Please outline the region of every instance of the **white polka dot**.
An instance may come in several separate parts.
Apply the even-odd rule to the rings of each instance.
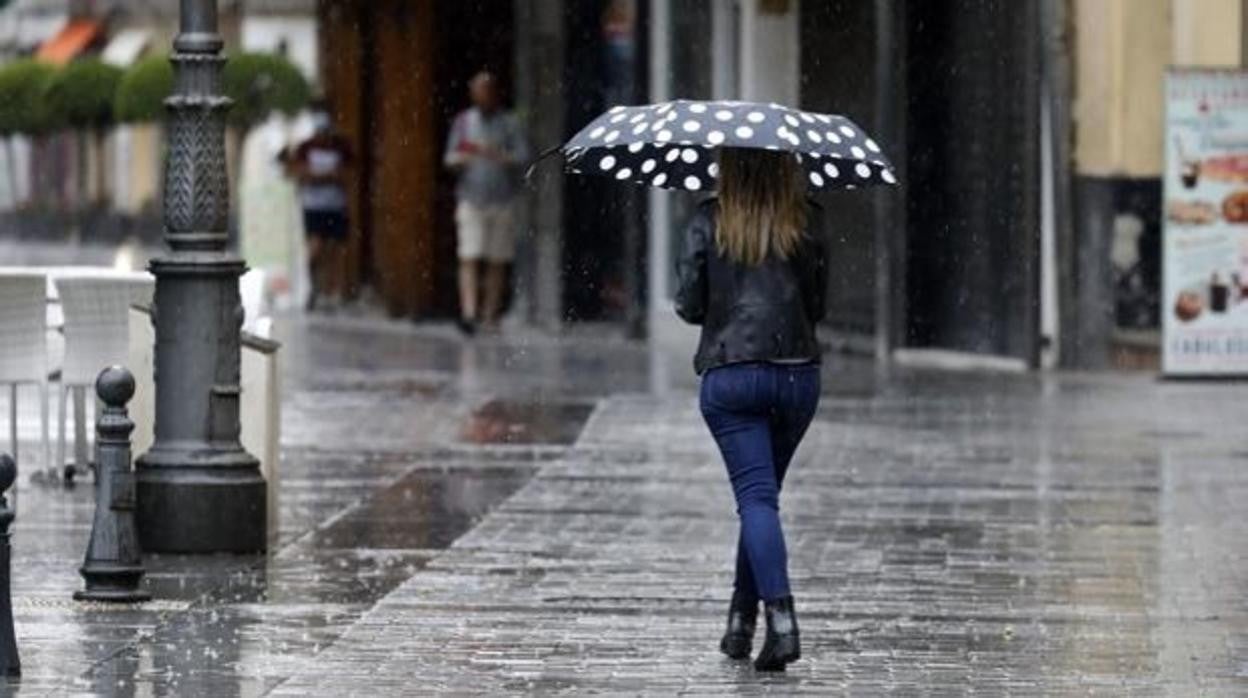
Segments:
[[[799,121],[795,116],[791,115],[785,115],[784,119],[786,123],[793,127],[797,127],[801,125]]]
[[[632,175],[632,170],[626,167],[620,170],[616,173],[616,180],[624,180],[629,179]]]
[[[889,184],[896,184],[896,178],[890,170],[885,169],[881,171],[881,177],[883,181]]]
[[[698,161],[698,155],[697,151],[691,148],[685,148],[681,154],[681,158],[685,163],[692,164]]]
[[[670,141],[672,139],[673,135],[670,130],[665,129],[656,134],[656,139],[662,142]]]
[[[707,111],[706,105],[702,104],[692,104],[689,108],[689,112],[701,114]]]
[[[817,120],[825,124],[829,124],[832,122],[832,118],[828,115],[824,114],[818,114],[814,116]]]
[[[776,133],[777,137],[783,140],[788,140],[789,131],[787,127],[782,125],[777,129]]]
[[[601,137],[605,132],[607,128],[600,126],[592,130],[589,135],[590,138],[597,139]]]
[[[715,117],[718,121],[725,122],[730,121],[733,117],[733,113],[728,110],[720,110],[716,112]]]
[[[701,129],[701,124],[698,122],[693,120],[685,121],[682,127],[685,131],[691,133],[696,132]]]
[[[839,170],[833,163],[829,162],[824,164],[823,170],[829,177],[834,179],[839,177]]]
[[[825,138],[830,142],[835,144],[839,144],[843,141],[840,136],[834,132],[830,131],[825,133]]]
[[[858,187],[855,186],[857,185],[849,184],[845,186],[846,191],[847,190],[854,190]]]
[[[856,134],[854,130],[848,126],[841,126],[839,130],[843,134],[847,137],[853,138]]]
[[[762,112],[756,111],[751,111],[747,116],[748,121],[755,123],[760,123],[765,120],[765,116]]]
[[[717,163],[712,162],[707,168],[708,174],[711,178],[717,178],[719,173],[719,168]]]
[[[639,123],[633,128],[632,133],[636,135],[643,133],[649,126],[648,122],[644,122]]]
[[[616,164],[616,158],[612,155],[606,155],[600,160],[599,165],[602,170],[607,171],[613,169]]]
[[[606,143],[610,143],[614,141],[619,138],[620,132],[617,130],[612,130],[603,137],[603,141]]]
[[[628,151],[632,153],[638,153],[644,148],[645,144],[641,142],[635,142],[628,145]]]
[[[653,178],[652,183],[655,186],[661,186],[665,184],[667,180],[667,174],[660,172]]]
[[[808,130],[806,133],[808,139],[815,143],[822,143],[823,137],[817,132],[813,130]]]
[[[857,146],[853,146],[851,149],[851,153],[855,158],[860,159],[865,159],[866,155],[865,151],[861,148]]]
[[[672,104],[662,104],[657,107],[656,113],[660,114],[664,114],[672,109]]]
[[[654,158],[647,158],[642,164],[640,169],[643,174],[648,174],[654,170],[657,164]]]
[[[786,138],[792,145],[796,146],[800,145],[801,141],[797,134],[793,132],[789,132]]]
[[[779,151],[780,147],[774,144],[767,144],[765,147],[766,150],[773,151]]]
[[[804,112],[800,112],[799,115],[802,120],[807,123],[814,123],[815,118],[809,114]]]
[[[676,161],[680,156],[680,149],[676,148],[668,149],[664,157],[665,160],[670,163]]]
[[[708,133],[706,137],[708,142],[713,145],[719,145],[725,141],[725,135],[722,131],[714,130]]]
[[[855,168],[855,172],[862,178],[869,178],[871,175],[871,169],[867,164],[863,163],[859,163]]]
[[[685,178],[684,183],[685,188],[692,191],[700,189],[701,185],[701,180],[697,177],[691,175]]]
[[[879,153],[881,149],[877,143],[873,139],[868,138],[865,143],[868,149],[875,153]]]
[[[736,136],[741,139],[748,139],[752,138],[754,134],[753,129],[747,126],[742,125],[738,127],[735,131]]]
[[[645,112],[639,112],[633,116],[629,121],[631,123],[637,123],[643,121],[646,117]]]
[[[627,117],[627,113],[619,113],[611,117],[610,123],[618,123],[622,121]]]
[[[617,113],[625,110],[627,108],[622,105],[617,105],[610,108],[609,113]]]
[[[812,184],[816,187],[822,187],[824,183],[824,179],[819,173],[815,172],[809,173],[809,178]]]
[[[668,121],[675,121],[678,117],[677,111],[671,111],[662,118]]]

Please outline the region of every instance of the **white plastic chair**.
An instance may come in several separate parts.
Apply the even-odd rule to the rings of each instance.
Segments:
[[[75,467],[65,462],[67,393],[72,389],[76,391],[77,405],[85,405],[85,393],[103,369],[112,365],[125,365],[129,354],[129,307],[137,303],[150,303],[154,287],[152,279],[144,275],[85,275],[57,277],[55,281],[64,316],[65,356],[62,368],[59,413],[57,463],[65,464],[65,478],[72,479]],[[84,409],[75,409],[75,424],[76,460],[80,466],[85,459],[87,433]]]
[[[12,456],[21,465],[19,454],[18,401],[19,385],[32,384],[39,388],[41,401],[43,461],[47,464],[49,452],[49,399],[47,353],[47,279],[45,274],[35,271],[2,270],[0,274],[0,382],[10,385],[10,433]]]

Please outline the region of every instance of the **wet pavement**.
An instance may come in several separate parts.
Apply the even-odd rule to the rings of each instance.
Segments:
[[[148,558],[154,602],[130,610],[83,606],[70,601],[89,527],[89,486],[72,491],[24,486],[16,538],[14,595],[25,677],[10,689],[25,695],[400,695],[445,693],[957,694],[1248,695],[1248,508],[1248,450],[1239,427],[1242,384],[1160,383],[1144,375],[1006,376],[951,374],[876,375],[869,365],[839,360],[825,365],[825,397],[782,500],[805,656],[784,675],[764,677],[718,656],[715,647],[729,590],[735,523],[727,481],[697,412],[686,357],[661,354],[596,327],[558,336],[524,331],[463,342],[451,330],[338,318],[283,324],[285,381],[280,530],[267,557]]]

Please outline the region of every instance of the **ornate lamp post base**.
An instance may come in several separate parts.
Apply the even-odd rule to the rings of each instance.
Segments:
[[[145,551],[170,553],[259,552],[266,550],[266,484],[258,471],[258,462],[244,452],[234,454],[234,464],[227,466],[224,458],[215,458],[213,464],[200,467],[186,465],[185,458],[195,458],[194,454],[159,454],[150,451],[137,475],[137,517],[142,546]],[[181,463],[168,467],[153,465],[151,457],[174,456]]]
[[[231,104],[221,90],[222,41],[217,31],[217,0],[180,0],[180,32],[174,43],[175,88],[166,103],[169,114],[164,196],[165,238],[171,251],[150,264],[157,281],[153,317],[156,333],[155,368],[156,398],[155,440],[151,450],[138,460],[136,468],[137,521],[143,550],[155,552],[254,552],[266,549],[266,487],[257,460],[240,446],[240,337],[243,314],[237,284],[246,264],[228,248],[229,185],[225,159],[225,115]]]

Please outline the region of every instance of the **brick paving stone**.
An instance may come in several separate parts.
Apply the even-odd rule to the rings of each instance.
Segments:
[[[431,692],[478,694],[516,693],[910,695],[1232,695],[1248,693],[1248,566],[1243,540],[1248,532],[1248,452],[1238,439],[1238,387],[1156,383],[1148,379],[1116,376],[1012,377],[919,376],[898,378],[873,395],[828,397],[793,467],[782,503],[805,655],[782,676],[762,676],[720,657],[715,647],[729,590],[735,519],[724,473],[690,393],[605,399],[566,458],[552,462],[483,521],[365,613],[343,636],[274,690],[273,695],[401,695]]]

